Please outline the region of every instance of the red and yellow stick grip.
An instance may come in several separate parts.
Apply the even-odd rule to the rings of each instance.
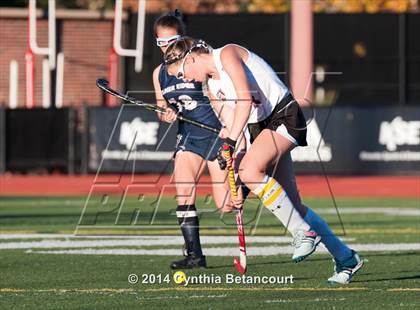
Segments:
[[[227,166],[228,170],[228,179],[231,192],[232,196],[236,198],[237,196],[237,192],[235,180],[234,171],[234,170],[231,164]],[[223,154],[226,160],[228,161],[232,158],[231,153],[231,148],[227,144],[223,145]]]

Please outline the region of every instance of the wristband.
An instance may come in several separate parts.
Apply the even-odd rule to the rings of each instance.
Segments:
[[[227,144],[233,148],[235,148],[236,144],[236,141],[231,139],[232,138],[227,137],[224,141],[225,144]]]

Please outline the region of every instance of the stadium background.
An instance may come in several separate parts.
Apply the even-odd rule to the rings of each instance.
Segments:
[[[11,62],[16,61],[18,69],[16,109],[9,109],[11,76],[3,73],[0,82],[0,97],[2,124],[0,131],[1,142],[0,172],[85,174],[97,172],[115,121],[117,125],[109,149],[114,159],[105,159],[100,172],[123,173],[124,152],[129,150],[134,133],[144,124],[157,124],[157,116],[137,109],[124,108],[120,119],[116,100],[105,97],[95,85],[97,77],[109,78],[111,58],[116,59],[117,75],[114,88],[128,91],[146,102],[153,102],[151,72],[161,60],[160,52],[153,44],[153,22],[160,12],[178,5],[186,10],[185,19],[190,35],[203,38],[216,47],[231,42],[242,44],[265,58],[285,80],[289,83],[290,58],[290,13],[285,1],[266,1],[265,6],[257,1],[248,1],[246,7],[235,6],[235,1],[224,2],[224,6],[214,1],[191,1],[196,5],[195,11],[181,2],[147,1],[142,72],[134,71],[134,57],[119,57],[112,53],[113,11],[92,11],[57,8],[56,25],[56,51],[64,54],[64,66],[62,100],[58,109],[55,100],[56,69],[50,72],[49,103],[44,104],[42,55],[34,55],[34,88],[32,109],[26,109],[25,55],[28,51],[28,15],[26,9],[2,8],[0,17],[2,44],[0,63],[0,72],[11,72]],[[415,38],[420,25],[416,1],[373,1],[379,6],[359,5],[337,6],[337,10],[358,12],[353,14],[339,12],[329,13],[337,2],[331,1],[329,11],[325,1],[316,1],[313,30],[314,71],[312,109],[305,109],[309,119],[315,111],[316,119],[310,126],[309,147],[295,152],[296,171],[301,174],[326,174],[357,175],[390,175],[418,174],[419,138],[418,129],[420,90],[420,42]],[[156,145],[168,128],[161,123],[135,143],[137,158],[135,170],[142,173],[170,173],[172,166],[170,161],[176,128],[172,128],[157,150]],[[123,17],[123,47],[136,48],[137,1],[123,1],[128,8]],[[37,38],[39,47],[48,45],[47,1],[37,3],[45,8],[38,9]],[[152,155],[143,151],[160,151]],[[48,104],[51,108],[41,109]]]
[[[226,308],[225,297],[216,293],[227,288],[213,287],[214,294],[195,296],[193,290],[159,286],[135,287],[127,285],[127,275],[133,271],[161,272],[175,256],[105,255],[107,251],[128,250],[120,244],[108,249],[106,235],[135,235],[140,244],[147,234],[168,235],[175,240],[179,233],[173,211],[175,190],[171,179],[172,163],[171,158],[176,129],[158,122],[154,113],[125,105],[103,94],[95,85],[95,79],[115,77],[114,86],[142,100],[153,102],[151,73],[162,57],[154,43],[152,23],[161,13],[178,8],[184,12],[189,34],[203,38],[215,47],[231,42],[242,44],[265,58],[286,82],[290,83],[291,57],[291,0],[209,0],[173,1],[147,0],[142,72],[134,71],[134,58],[115,56],[113,49],[114,0],[82,0],[56,1],[56,51],[64,55],[62,96],[57,96],[57,70],[44,69],[45,56],[33,55],[34,67],[33,101],[28,90],[28,0],[0,2],[0,235],[1,267],[0,294],[5,309],[21,302],[31,308],[84,307],[133,307],[131,296],[140,292],[134,304],[160,306],[163,301],[174,308],[186,306],[181,300],[207,298],[202,307]],[[299,189],[304,201],[324,215],[334,230],[356,247],[361,245],[361,253],[368,260],[367,269],[348,291],[331,289],[320,284],[327,257],[317,256],[304,266],[287,265],[288,256],[250,256],[250,270],[255,274],[274,274],[280,270],[290,270],[301,278],[298,286],[285,288],[229,287],[227,295],[234,298],[238,307],[265,306],[277,289],[281,291],[280,303],[308,302],[308,307],[325,309],[344,300],[349,307],[355,308],[354,301],[359,299],[367,307],[419,306],[415,294],[419,291],[420,129],[420,42],[417,37],[420,27],[419,0],[314,0],[313,4],[313,81],[312,105],[304,108],[307,117],[316,116],[309,126],[308,147],[293,152]],[[250,198],[245,220],[249,245],[254,246],[253,236],[282,236],[286,233],[263,211],[256,222],[255,216],[260,210]],[[137,0],[123,0],[122,47],[136,48]],[[220,225],[219,215],[209,204],[209,177],[203,176],[198,187],[203,226]],[[48,46],[48,0],[39,0],[37,4],[37,44],[42,47]],[[52,252],[58,247],[77,252],[80,248],[70,242],[86,242],[92,248],[105,251],[100,256],[35,253],[40,247]],[[230,257],[210,257],[211,272],[221,274],[232,271]],[[203,233],[208,239],[235,234],[235,230],[228,225],[217,229],[204,228]],[[122,244],[127,244],[129,251],[144,250],[143,246],[121,238]],[[124,201],[126,208],[117,222],[114,217]],[[51,87],[43,93],[43,79],[48,76]],[[161,229],[152,227],[148,219],[156,217]],[[44,296],[54,298],[50,305],[43,304]],[[163,238],[161,249],[171,248]],[[205,251],[213,248],[206,238]],[[161,201],[161,209],[149,208]],[[180,243],[171,251],[179,253]],[[130,155],[137,160],[123,160]],[[317,269],[316,277],[310,266]]]

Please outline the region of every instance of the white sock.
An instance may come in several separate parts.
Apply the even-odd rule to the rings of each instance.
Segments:
[[[273,178],[266,175],[259,186],[252,192],[259,197],[266,208],[272,212],[293,235],[296,230],[310,231],[310,226],[305,221],[294,207],[287,194],[279,183]]]
[[[304,219],[311,227],[321,238],[321,241],[336,260],[341,261],[346,260],[352,256],[351,249],[338,238],[331,230],[328,225],[319,215],[309,208],[307,208],[307,213]]]

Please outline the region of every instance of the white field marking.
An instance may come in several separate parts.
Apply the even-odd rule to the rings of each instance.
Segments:
[[[98,249],[88,248],[86,249],[60,250],[27,250],[26,253],[57,254],[71,254],[94,255],[147,255],[170,256],[176,256],[180,254],[180,249]],[[420,243],[397,243],[395,244],[351,244],[351,248],[357,251],[370,252],[384,251],[387,252],[404,251],[413,250],[420,251]],[[250,256],[267,256],[285,254],[293,254],[293,248],[290,246],[268,246],[266,247],[247,247],[247,254]],[[238,247],[214,247],[212,248],[207,248],[203,251],[206,256],[235,256],[238,252]],[[326,249],[319,247],[317,253],[327,253]]]
[[[155,246],[178,245],[180,246],[184,244],[184,239],[180,236],[167,236],[158,238],[154,237],[140,237],[140,236],[135,239],[93,240],[45,240],[29,242],[6,242],[0,243],[0,249],[18,249],[41,248],[83,248],[106,247],[129,246]],[[232,236],[207,236],[205,237],[201,237],[201,242],[204,244],[237,244],[239,238]],[[292,239],[289,237],[249,237],[247,239],[248,243],[290,243]]]
[[[73,235],[60,235],[56,234],[52,237],[47,235],[46,239],[51,238],[55,238],[52,240],[46,240],[27,242],[6,242],[0,243],[0,249],[39,248],[76,248],[85,247],[89,248],[96,247],[134,246],[174,245],[184,245],[184,238],[180,236],[131,236],[128,238],[119,237],[119,238],[103,236],[89,237],[87,239],[95,238],[95,240],[79,240],[83,238],[78,237],[77,240],[69,240]],[[289,243],[293,240],[291,237],[281,236],[251,236],[246,238],[249,244],[254,243]],[[201,243],[206,244],[237,244],[238,240],[236,236],[201,236]],[[5,238],[6,235],[0,235],[0,239],[12,240],[12,238]],[[354,238],[341,238],[346,241],[354,241]],[[42,234],[35,234],[36,238],[43,239]],[[14,235],[13,239],[17,238],[21,240],[20,235]],[[56,240],[61,237],[66,240]]]
[[[0,288],[0,293],[24,293],[28,292],[45,293],[128,293],[134,292],[137,291],[133,289],[109,288],[103,288],[81,289],[79,288],[61,289],[54,288],[50,289],[31,289],[9,288]]]
[[[114,288],[99,288],[83,289],[79,288],[59,289],[55,288],[45,289],[33,289],[11,288],[0,288],[0,293],[36,293],[86,293],[90,294],[99,293],[125,293],[148,292],[177,291],[254,291],[319,291],[323,292],[334,291],[370,291],[371,289],[364,287],[329,287],[325,288],[315,287],[303,287],[299,288],[289,287],[169,287],[165,288],[153,288],[141,290]],[[223,297],[223,295],[214,295],[214,297]],[[383,289],[375,289],[375,291],[383,291]],[[185,296],[181,298],[189,298]]]
[[[165,235],[149,235],[145,236],[139,235],[83,235],[65,234],[43,233],[31,233],[9,234],[8,233],[2,234],[0,232],[0,240],[27,239],[103,239],[140,239],[138,238],[147,239],[173,239],[173,236]]]
[[[179,240],[183,245],[183,241],[182,237],[169,235],[93,235],[79,236],[71,234],[57,234],[42,233],[38,234],[0,234],[0,239],[6,240],[21,239],[21,240],[28,239],[95,239],[99,240],[116,239],[121,239],[152,240],[158,240],[165,244],[166,240]],[[254,243],[288,243],[292,241],[292,237],[284,236],[248,236],[247,241]],[[236,236],[201,236],[200,240],[203,243],[213,244],[222,243],[237,243],[238,240]],[[341,240],[346,241],[354,241],[357,239],[353,237],[340,237]]]
[[[324,288],[320,287],[303,287],[299,288],[295,287],[169,287],[165,288],[152,288],[143,290],[146,292],[178,291],[253,291],[318,291],[322,292],[335,291],[370,291],[373,289],[365,287],[328,287]],[[25,293],[29,292],[34,293],[135,293],[139,290],[132,289],[110,288],[99,288],[83,289],[79,288],[61,289],[54,288],[50,289],[33,289],[11,288],[0,288],[0,293]],[[382,291],[395,292],[408,291],[419,292],[420,288],[395,288],[387,289],[375,288],[374,291]],[[214,296],[218,298],[218,295]],[[220,295],[221,298],[224,295]]]
[[[420,216],[420,209],[412,208],[359,208],[356,207],[352,208],[338,208],[338,212],[341,214],[382,214],[388,216]],[[325,209],[317,209],[316,212],[320,214],[337,214],[337,210],[334,208],[327,208]]]
[[[343,301],[346,299],[344,298],[338,298],[340,299],[334,298],[316,298],[314,299],[280,299],[270,300],[266,300],[265,303],[285,303],[304,302],[313,302],[338,301]]]
[[[334,291],[368,291],[372,289],[365,287],[311,287],[299,287],[301,288],[293,287],[231,287],[189,287],[181,286],[179,287],[175,287],[155,288],[145,289],[144,292],[152,292],[175,291],[229,291],[227,292],[234,291],[319,291],[323,292]],[[383,289],[375,289],[375,291],[381,290]]]
[[[50,234],[44,233],[46,234],[0,234],[0,240],[4,240],[23,239],[42,239],[61,238],[74,238],[76,237],[71,234]]]
[[[152,297],[139,297],[136,299],[140,301],[145,300],[157,300],[176,299],[186,299],[211,298],[223,298],[227,297],[227,294],[223,294],[219,295],[200,295],[182,296],[170,296]]]
[[[10,240],[15,239],[70,239],[68,238],[75,239],[137,239],[141,238],[152,239],[172,239],[174,236],[152,235],[143,236],[141,235],[84,235],[64,234],[42,233],[28,234],[24,233],[20,234],[9,234],[0,234],[0,239]]]
[[[391,289],[387,289],[387,291],[394,292],[409,291],[416,292],[420,292],[420,288],[393,288]]]

